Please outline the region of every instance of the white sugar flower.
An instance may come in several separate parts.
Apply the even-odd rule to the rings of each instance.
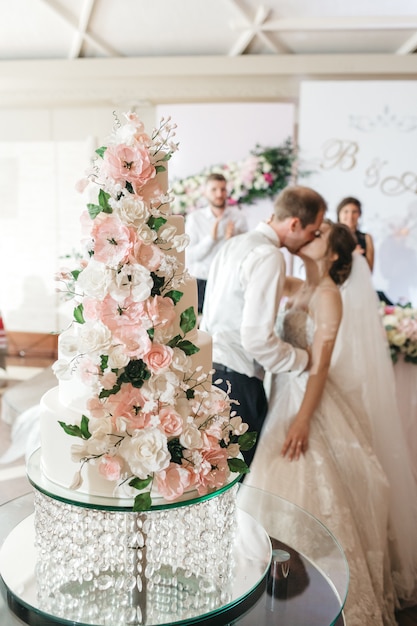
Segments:
[[[81,352],[101,354],[106,353],[111,344],[112,338],[111,331],[99,321],[89,322],[82,325],[79,336],[79,348]]]
[[[113,274],[104,264],[91,259],[88,264],[78,276],[77,283],[81,288],[85,294],[101,301],[107,295],[109,287],[112,282]]]
[[[166,436],[157,428],[147,428],[149,429],[135,430],[132,437],[125,437],[119,447],[119,453],[126,462],[128,463],[133,474],[143,479],[155,472],[159,472],[168,467],[171,459],[168,449]]]
[[[59,359],[52,365],[52,369],[56,377],[60,380],[71,380],[72,376],[72,367],[70,362],[65,359]]]
[[[195,423],[190,423],[185,427],[183,432],[180,436],[180,441],[181,445],[190,450],[202,448],[203,443],[201,434],[197,427]]]
[[[147,222],[150,214],[146,204],[141,199],[129,197],[128,198],[122,197],[119,202],[115,203],[115,207],[122,222],[127,225],[131,225],[137,228]]]
[[[109,292],[113,299],[121,303],[125,300],[130,297],[136,302],[141,302],[145,300],[150,296],[153,285],[153,280],[148,269],[139,264],[123,265],[115,275],[115,279],[109,286]]]
[[[126,349],[124,345],[118,344],[110,346],[108,353],[108,367],[111,369],[120,369],[124,367],[129,363],[130,357],[126,353]]]

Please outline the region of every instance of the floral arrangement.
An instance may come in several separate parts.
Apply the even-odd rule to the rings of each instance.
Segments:
[[[198,174],[174,182],[172,187],[174,195],[173,212],[185,215],[204,204],[204,189],[207,176],[214,172],[224,174],[228,184],[229,204],[252,204],[258,199],[273,197],[287,185],[293,173],[293,165],[297,157],[290,138],[280,146],[271,148],[258,146],[244,160],[208,167]]]
[[[410,303],[404,306],[398,304],[393,306],[381,305],[381,313],[384,327],[386,332],[392,359],[394,363],[398,361],[399,355],[403,355],[405,361],[417,364],[417,309],[413,309]]]
[[[59,422],[65,433],[80,440],[72,448],[72,459],[81,464],[71,488],[77,489],[82,483],[84,465],[93,464],[104,478],[115,483],[115,495],[134,497],[134,511],[146,510],[152,505],[152,488],[170,502],[192,487],[202,494],[224,485],[232,472],[246,473],[247,468],[239,452],[252,447],[255,435],[230,408],[229,395],[210,384],[213,371],[203,373],[201,365],[193,369],[191,356],[200,349],[192,341],[197,321],[193,307],[181,309],[182,289],[189,278],[180,257],[188,241],[187,235],[177,233],[175,225],[169,221],[169,203],[173,200],[161,187],[161,177],[166,170],[165,165],[177,148],[173,139],[175,126],[165,119],[149,136],[135,113],[128,113],[123,124],[117,119],[107,145],[96,150],[97,157],[85,179],[77,185],[80,192],[89,191],[95,201],[88,202],[81,219],[83,231],[83,260],[76,270],[62,272],[59,277],[75,299],[74,322],[60,337],[60,358],[53,367],[57,377],[64,381],[77,377],[90,390],[85,412],[77,425]]]

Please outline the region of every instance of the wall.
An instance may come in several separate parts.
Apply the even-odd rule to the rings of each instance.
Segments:
[[[415,79],[416,65],[415,55],[403,56],[379,55],[361,56],[314,55],[267,56],[129,59],[83,59],[67,61],[17,61],[0,63],[0,306],[7,329],[18,331],[47,332],[60,330],[68,319],[69,307],[59,303],[52,277],[63,261],[58,257],[71,251],[78,242],[78,220],[83,201],[74,191],[73,185],[87,166],[92,151],[107,135],[113,110],[122,111],[135,107],[147,126],[156,123],[156,105],[183,103],[293,103],[296,121],[300,85],[303,80],[350,78],[365,81],[377,76],[383,79]]]

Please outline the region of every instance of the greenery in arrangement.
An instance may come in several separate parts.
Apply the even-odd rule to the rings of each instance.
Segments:
[[[223,174],[228,182],[229,204],[234,205],[252,204],[260,199],[273,197],[287,185],[293,174],[294,165],[296,160],[296,150],[291,140],[287,139],[283,144],[277,147],[263,147],[258,144],[244,160],[214,165],[206,168],[198,174],[175,181],[172,187],[174,197],[173,204],[173,212],[185,215],[204,204],[204,187],[207,176],[211,173],[217,172]]]

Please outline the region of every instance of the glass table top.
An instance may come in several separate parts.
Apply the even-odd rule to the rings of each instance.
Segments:
[[[271,539],[273,555],[265,590],[254,605],[250,605],[233,623],[240,626],[272,626],[342,626],[344,622],[342,612],[347,593],[349,580],[348,567],[343,551],[337,541],[324,525],[304,510],[281,498],[254,488],[240,484],[238,496],[238,507],[250,515],[262,525]],[[0,547],[16,525],[33,513],[33,494],[30,493],[0,506]],[[25,623],[43,626],[26,612],[18,618],[9,608],[5,586],[1,580],[0,611],[0,625],[5,626],[21,626]],[[74,624],[74,622],[56,621],[57,624]]]

